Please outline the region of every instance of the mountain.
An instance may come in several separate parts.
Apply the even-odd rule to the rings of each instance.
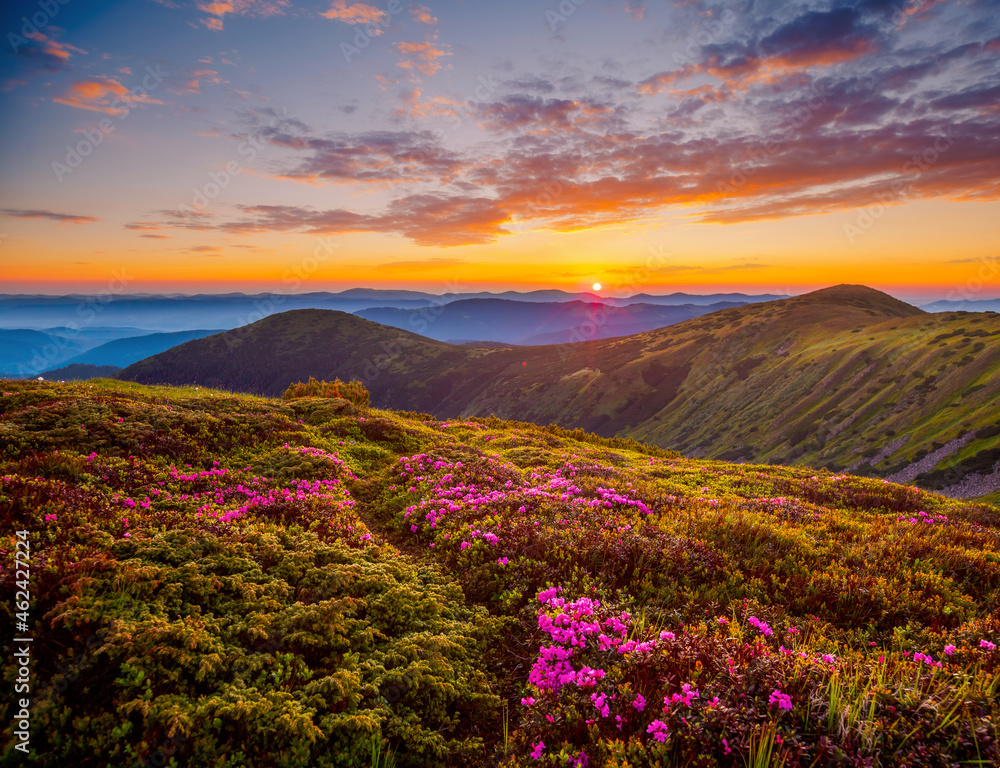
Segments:
[[[514,301],[503,299],[463,299],[438,307],[410,310],[382,307],[355,311],[357,316],[386,325],[412,331],[437,340],[476,340],[530,345],[559,343],[630,335],[670,325],[724,308],[728,304],[704,306],[663,306],[639,303],[618,307],[596,302],[571,301],[558,303]]]
[[[119,375],[125,379],[149,383],[196,384],[275,395],[292,382],[309,378],[359,378],[368,386],[375,404],[448,416],[493,414],[505,418],[583,428],[605,435],[631,436],[690,455],[868,472],[948,490],[970,474],[990,476],[1000,454],[1000,315],[926,312],[862,286],[838,286],[795,298],[728,309],[668,327],[623,338],[564,345],[514,348],[453,346],[347,315],[314,311],[285,313],[236,331],[192,342],[129,367]],[[973,489],[983,494],[999,490],[986,478]]]
[[[8,626],[30,634],[0,661],[3,679],[14,682],[31,651],[31,721],[55,726],[33,729],[30,745],[41,766],[157,765],[310,768],[578,768],[712,766],[939,768],[997,765],[996,698],[1000,661],[1000,510],[878,480],[813,470],[689,459],[633,441],[491,418],[448,420],[314,397],[274,400],[207,389],[152,387],[109,381],[63,384],[14,381],[1,389],[0,547],[30,552],[31,606],[7,602]],[[1,726],[9,765],[29,764],[11,756],[21,721],[12,714]],[[0,568],[0,589],[15,596],[26,568]]]
[[[108,342],[69,359],[64,364],[68,366],[75,365],[115,366],[123,368],[133,363],[164,351],[187,341],[219,333],[219,330],[193,330],[168,333],[157,333],[118,339]]]
[[[40,374],[46,381],[77,381],[98,378],[110,378],[123,369],[119,366],[108,365],[72,364],[44,372]]]
[[[436,308],[454,301],[466,299],[499,299],[544,303],[578,301],[592,302],[597,301],[617,306],[637,303],[658,304],[710,304],[722,300],[747,303],[767,298],[728,293],[725,299],[682,294],[660,297],[642,294],[642,298],[603,298],[591,293],[569,293],[561,290],[491,293],[487,292],[434,294],[418,291],[355,288],[336,293],[325,292],[204,295],[175,295],[131,294],[90,296],[78,295],[60,296],[0,295],[0,327],[45,328],[62,325],[75,327],[99,322],[104,325],[141,327],[166,332],[210,327],[229,329],[246,325],[269,315],[297,309],[330,309],[349,312],[376,307],[393,307],[399,309]]]
[[[137,328],[127,327],[82,327],[76,325],[36,329],[20,328],[0,329],[0,375],[13,376],[36,376],[95,347],[115,339],[150,333]]]
[[[0,376],[12,377],[32,374],[59,363],[81,351],[81,346],[76,342],[70,342],[65,339],[39,331],[27,329],[13,329],[0,332]]]
[[[934,302],[921,307],[927,312],[949,312],[954,311],[977,312],[1000,312],[1000,297],[995,299],[975,300],[960,300],[952,301],[946,300]]]

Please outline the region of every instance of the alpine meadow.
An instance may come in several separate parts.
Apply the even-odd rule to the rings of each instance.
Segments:
[[[987,768],[1000,762],[1000,4],[990,0],[13,0],[0,6],[0,622],[0,768]]]

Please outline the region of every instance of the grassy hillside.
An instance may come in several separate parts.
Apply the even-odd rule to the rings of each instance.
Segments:
[[[822,466],[894,478],[968,496],[1000,491],[1000,480],[956,486],[969,473],[990,474],[1000,454],[1000,315],[956,313],[928,314],[877,291],[857,286],[841,286],[794,298],[729,309],[676,325],[625,338],[536,348],[454,347],[338,313],[311,311],[285,313],[235,331],[182,346],[127,368],[121,377],[147,383],[200,384],[275,396],[293,381],[309,378],[361,378],[377,405],[431,412],[439,416],[490,415],[588,429],[604,435],[631,436],[692,455],[743,461]]]
[[[1000,535],[1000,509],[950,499],[884,481],[810,470],[695,460],[636,443],[494,419],[450,419],[364,408],[336,399],[271,400],[204,389],[151,387],[101,380],[83,383],[3,382],[0,397],[0,513],[6,594],[14,594],[13,554],[20,529],[31,540],[33,665],[32,746],[40,765],[395,766],[571,766],[768,765],[805,766],[988,765],[1000,762]],[[15,764],[12,699],[4,698],[4,764]],[[16,669],[7,653],[4,684],[12,687]]]

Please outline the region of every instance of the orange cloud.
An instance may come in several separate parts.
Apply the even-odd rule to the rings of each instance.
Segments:
[[[118,116],[126,114],[134,104],[163,104],[163,102],[144,93],[137,95],[130,93],[129,89],[113,78],[102,77],[89,80],[82,80],[74,82],[65,94],[52,98],[54,102],[81,109],[96,111]]]
[[[87,51],[66,43],[61,43],[47,36],[40,32],[36,32],[28,36],[41,46],[41,53],[47,55],[63,60],[68,60],[71,56],[71,52],[87,55]]]
[[[223,17],[230,14],[237,16],[249,16],[259,18],[265,18],[277,15],[283,15],[286,9],[291,5],[290,0],[217,0],[208,2],[200,1],[197,4],[198,9],[210,16],[200,21],[205,27],[214,31],[221,31],[223,27]]]
[[[424,6],[414,8],[409,10],[417,22],[429,25],[437,24],[438,18],[432,15],[430,9]]]
[[[419,43],[401,42],[393,45],[397,51],[405,57],[396,66],[409,70],[416,70],[429,77],[434,75],[438,71],[444,67],[436,61],[440,58],[452,54],[435,47],[434,42]]]
[[[203,69],[197,70],[191,74],[187,82],[180,87],[180,90],[190,93],[201,93],[201,89],[203,82],[212,85],[224,82],[215,70]]]
[[[335,0],[329,11],[319,14],[326,18],[340,21],[351,25],[362,24],[375,25],[383,23],[388,20],[389,16],[386,12],[376,7],[362,3],[357,3],[348,7],[346,0]]]
[[[400,117],[406,117],[412,119],[423,119],[431,117],[448,118],[456,116],[460,107],[464,106],[462,102],[439,96],[421,102],[422,91],[418,87],[403,92],[401,96],[401,103],[394,108],[394,114]]]

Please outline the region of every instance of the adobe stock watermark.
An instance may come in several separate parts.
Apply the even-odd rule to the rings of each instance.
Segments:
[[[558,29],[559,25],[564,24],[576,11],[581,6],[587,1],[585,0],[561,0],[558,6],[546,10],[544,14],[545,19],[550,31],[554,32]]]
[[[102,118],[96,128],[83,130],[83,138],[74,146],[69,145],[65,147],[66,153],[64,162],[53,161],[51,167],[58,181],[63,182],[65,178],[83,163],[85,159],[93,153],[96,148],[102,144],[106,136],[114,132],[117,127],[112,121],[111,117]],[[141,83],[126,94],[118,97],[108,108],[120,122],[124,120],[131,114],[133,108],[160,85],[169,74],[160,71],[160,65],[155,67],[147,66],[145,75]]]
[[[20,20],[22,24],[20,35],[15,32],[9,32],[7,38],[15,54],[19,53],[20,48],[30,44],[30,38],[40,34],[42,29],[46,27],[59,12],[62,6],[69,4],[70,0],[40,0],[37,4],[39,9],[29,18],[23,15]]]
[[[190,205],[180,205],[181,210],[196,212],[203,212],[232,182],[239,175],[246,169],[239,160],[229,160],[221,170],[209,172],[209,181],[203,185],[192,189],[192,200]],[[280,115],[276,113],[272,114],[266,124],[257,128],[255,132],[239,143],[236,153],[248,163],[252,163],[266,144],[265,132],[274,128],[288,117],[287,107],[282,107]]]
[[[899,177],[892,180],[887,190],[876,192],[874,196],[877,201],[861,209],[855,218],[855,223],[843,223],[843,230],[850,244],[854,244],[856,239],[871,229],[874,224],[885,212],[888,206],[903,201],[909,194],[913,185],[912,177],[928,171],[955,143],[959,137],[958,131],[952,126],[948,126],[945,136],[936,137],[930,145],[919,154],[915,154],[903,164],[900,170],[903,177]]]
[[[356,31],[351,43],[341,42],[339,48],[346,62],[350,64],[353,57],[359,54],[377,37],[381,36],[391,23],[392,19],[403,12],[404,6],[401,0],[390,0],[383,12],[384,19],[365,26]]]

